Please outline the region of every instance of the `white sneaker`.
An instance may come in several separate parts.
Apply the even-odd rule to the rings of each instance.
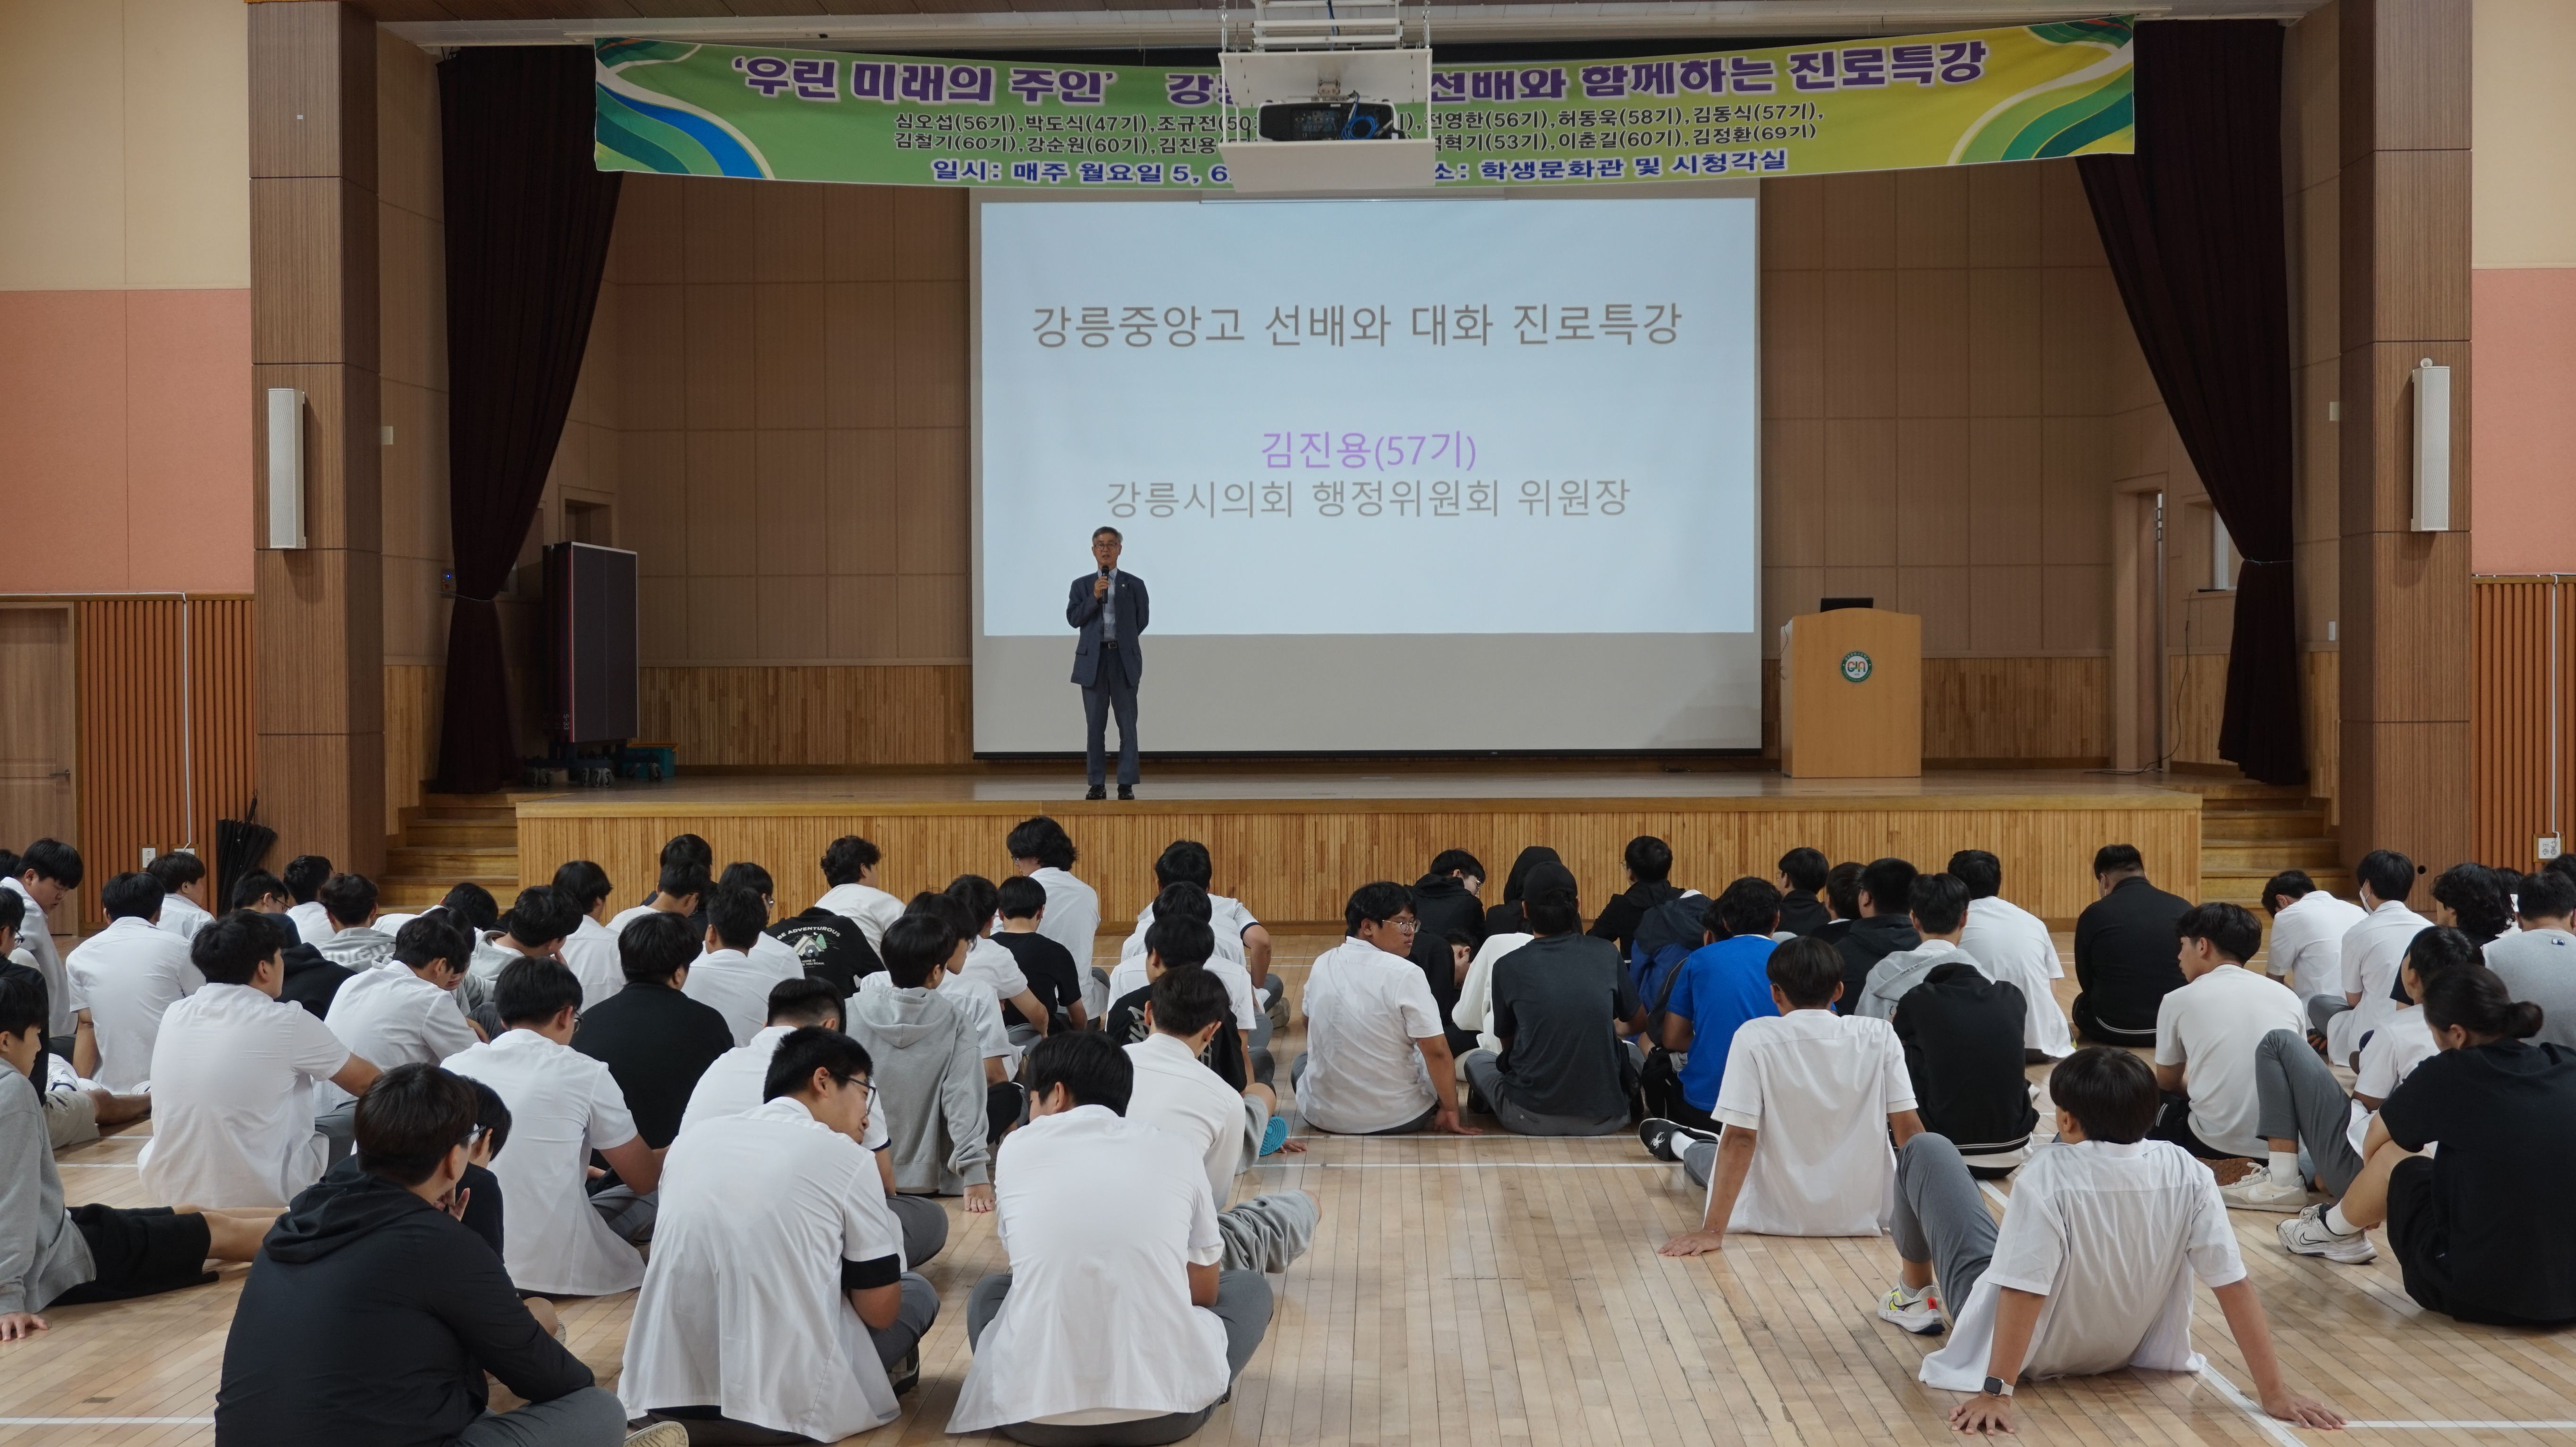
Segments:
[[[2365,1264],[2375,1260],[2377,1253],[2366,1231],[2344,1234],[2333,1231],[2324,1220],[2331,1206],[2320,1204],[2310,1206],[2277,1226],[2278,1236],[2285,1249],[2294,1254],[2320,1257],[2343,1264]]]
[[[1883,1297],[1877,1312],[1878,1317],[1916,1335],[1938,1335],[1945,1331],[1946,1325],[1934,1287],[1908,1288],[1900,1284],[1890,1288]]]
[[[2304,1210],[2310,1202],[2310,1191],[2304,1182],[2286,1186],[2275,1183],[2267,1170],[2258,1170],[2234,1184],[2221,1188],[2222,1199],[2231,1208],[2261,1211],[2296,1212]]]
[[[686,1447],[689,1441],[686,1428],[677,1422],[659,1421],[628,1433],[623,1439],[623,1447]]]

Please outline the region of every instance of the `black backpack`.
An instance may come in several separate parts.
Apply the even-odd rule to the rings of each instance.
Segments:
[[[1646,909],[1631,938],[1630,961],[1632,980],[1640,999],[1656,993],[1659,983],[1668,994],[1670,974],[1680,961],[1702,946],[1706,913],[1712,902],[1705,896],[1690,891]]]

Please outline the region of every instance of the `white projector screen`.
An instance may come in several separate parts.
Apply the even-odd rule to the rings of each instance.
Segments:
[[[1748,184],[1630,198],[1566,195],[1370,200],[1061,200],[979,192],[976,207],[974,726],[978,754],[1057,754],[1081,748],[1083,719],[1065,605],[1098,525],[1124,532],[1124,567],[1151,590],[1138,730],[1148,751],[1199,754],[1753,749],[1760,745],[1757,203]]]

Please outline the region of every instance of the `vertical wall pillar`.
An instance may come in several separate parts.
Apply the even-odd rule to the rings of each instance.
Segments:
[[[261,819],[279,831],[282,853],[324,853],[343,869],[378,874],[384,862],[378,279],[375,26],[356,6],[320,0],[279,0],[247,6],[249,28],[254,423],[257,453],[256,691]],[[294,387],[305,393],[306,548],[282,552],[268,547],[266,518],[267,390]]]
[[[2350,860],[2373,848],[2398,848],[2434,872],[2468,858],[2471,845],[2468,381],[2470,297],[2471,0],[2344,0],[2340,22],[2340,401],[2342,840]],[[2452,367],[2451,531],[2411,531],[2415,400],[2411,372],[2425,358]]]

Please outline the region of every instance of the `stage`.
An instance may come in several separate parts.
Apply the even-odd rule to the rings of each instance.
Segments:
[[[1213,852],[1216,891],[1241,896],[1259,917],[1282,926],[1337,923],[1350,890],[1373,879],[1415,880],[1442,848],[1468,848],[1489,867],[1485,899],[1495,902],[1513,855],[1529,844],[1554,846],[1578,875],[1586,915],[1625,885],[1620,850],[1631,836],[1654,833],[1674,846],[1677,882],[1713,892],[1738,875],[1772,876],[1780,853],[1809,844],[1837,860],[1897,855],[1936,869],[1958,848],[1987,848],[2004,861],[2006,897],[2061,925],[2095,897],[2089,858],[2105,842],[2136,844],[2157,883],[2189,898],[2200,888],[2201,798],[2192,780],[2150,781],[2077,771],[1934,772],[1919,779],[1809,780],[1739,769],[1623,763],[1513,761],[1488,765],[1163,766],[1149,773],[1134,802],[1084,800],[1080,770],[1015,767],[935,773],[682,777],[667,782],[514,796],[522,876],[542,883],[560,861],[588,857],[606,868],[623,900],[650,886],[662,842],[684,831],[706,836],[720,861],[758,860],[774,873],[780,913],[803,910],[824,888],[816,862],[835,836],[864,834],[885,852],[878,885],[899,894],[943,886],[958,873],[1010,874],[1002,839],[1017,820],[1044,812],[1062,821],[1082,853],[1074,872],[1099,888],[1110,927],[1132,918],[1152,896],[1151,860],[1171,839],[1197,838]]]

